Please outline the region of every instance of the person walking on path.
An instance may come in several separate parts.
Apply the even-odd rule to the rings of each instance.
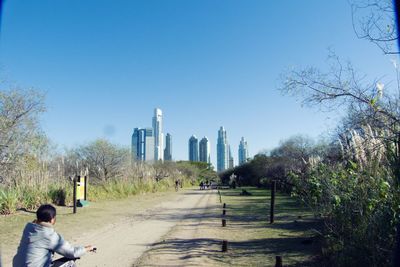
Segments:
[[[81,257],[87,252],[95,251],[97,249],[90,245],[84,247],[82,246],[72,246],[60,235],[55,231],[53,227],[56,221],[56,209],[51,205],[46,204],[41,206],[40,206],[36,213],[37,219],[31,223],[28,223],[25,227],[17,253],[13,259],[13,267],[47,267],[66,266],[71,267],[75,266],[75,259]],[[65,257],[63,258],[52,262],[52,254],[55,252]]]

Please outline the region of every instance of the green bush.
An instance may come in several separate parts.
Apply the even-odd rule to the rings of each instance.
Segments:
[[[0,188],[0,214],[4,215],[8,215],[13,213],[17,210],[18,200],[18,194],[16,190],[12,190],[4,189]]]
[[[66,206],[67,200],[67,193],[65,188],[53,187],[49,189],[48,194],[51,201],[53,203],[60,206]]]
[[[325,226],[323,234],[325,239],[323,253],[333,262],[334,266],[375,266],[390,265],[391,255],[395,240],[395,227],[399,221],[397,215],[400,211],[400,198],[395,179],[389,170],[383,167],[370,169],[366,168],[362,169],[354,163],[345,166],[338,164],[334,166],[329,166],[321,163],[304,176],[292,174],[291,181],[294,185],[293,192],[304,200],[313,210],[315,214],[323,220]]]

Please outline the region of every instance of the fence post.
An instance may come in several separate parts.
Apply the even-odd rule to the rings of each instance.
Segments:
[[[84,177],[84,200],[87,201],[87,181],[88,177],[86,174]]]
[[[226,252],[228,249],[228,241],[227,240],[223,240],[222,243],[222,252]]]
[[[282,257],[280,256],[276,256],[276,262],[275,267],[282,267]]]
[[[77,210],[77,179],[75,176],[73,179],[73,213],[75,214]]]
[[[226,227],[226,219],[222,219],[222,227]]]
[[[275,200],[276,184],[276,180],[274,180],[272,181],[271,190],[271,197],[270,214],[270,224],[274,223],[274,210]]]

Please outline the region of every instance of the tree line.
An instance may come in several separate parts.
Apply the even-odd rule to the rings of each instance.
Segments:
[[[88,175],[90,183],[89,190],[90,200],[117,198],[144,192],[152,192],[172,188],[177,180],[186,185],[193,185],[198,183],[200,179],[216,179],[216,174],[211,165],[197,163],[168,161],[149,164],[132,160],[130,150],[126,147],[114,144],[105,139],[97,139],[82,145],[61,151],[48,138],[39,123],[40,117],[46,110],[45,95],[37,90],[26,90],[17,88],[0,90],[0,214],[9,214],[14,212],[19,208],[33,210],[43,203],[50,202],[57,204],[70,204],[72,200],[72,183],[70,178],[80,175]]]

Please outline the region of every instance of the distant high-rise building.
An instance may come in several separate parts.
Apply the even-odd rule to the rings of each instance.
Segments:
[[[248,148],[247,141],[242,137],[239,145],[238,154],[239,165],[243,164],[243,163],[247,162],[247,160],[249,156],[248,152]]]
[[[229,157],[229,169],[230,169],[234,168],[234,160],[231,150],[230,145],[228,145]]]
[[[139,128],[135,128],[133,133],[132,136],[131,151],[132,155],[132,159],[135,161],[140,161],[153,162],[154,160],[154,140],[153,129],[149,128],[143,129]]]
[[[199,161],[203,162],[210,163],[210,145],[209,141],[207,137],[203,137],[200,141],[199,146]]]
[[[155,161],[163,160],[163,135],[162,128],[163,122],[163,117],[161,109],[155,107],[154,112],[153,122],[154,138],[154,157]]]
[[[168,132],[166,135],[166,145],[164,151],[164,160],[167,161],[171,161],[172,159],[172,137]]]
[[[189,140],[189,161],[198,161],[199,159],[199,151],[198,140],[195,135],[192,135]]]
[[[229,160],[229,153],[226,132],[223,126],[221,126],[218,132],[217,147],[217,170],[218,172],[223,171],[228,168]]]

